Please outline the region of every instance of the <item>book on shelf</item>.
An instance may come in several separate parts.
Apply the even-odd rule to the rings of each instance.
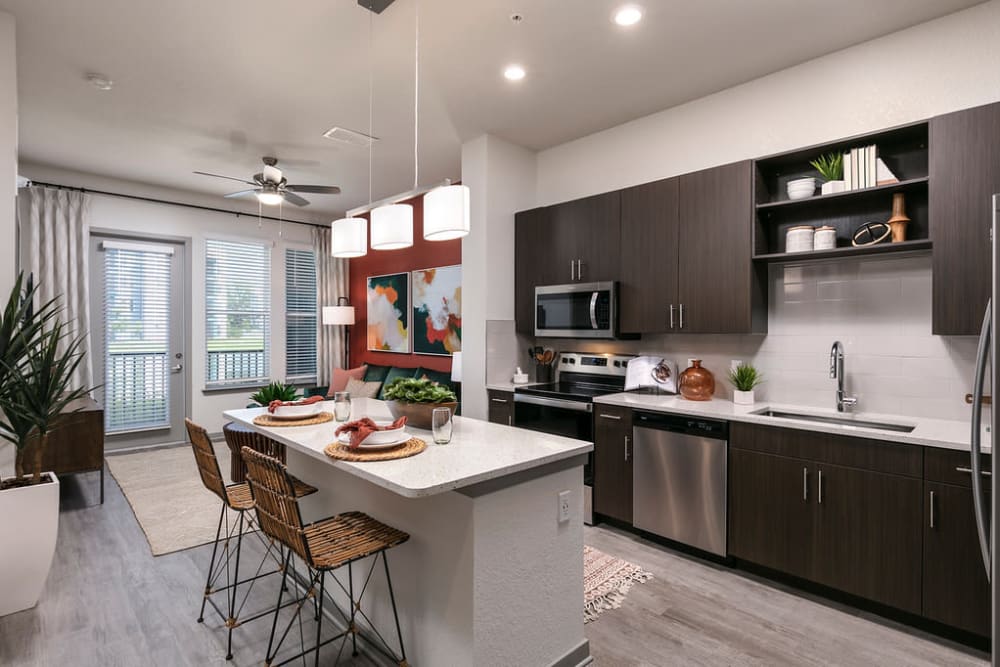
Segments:
[[[866,171],[868,178],[868,187],[874,187],[877,181],[876,176],[877,146],[873,144],[868,147],[868,159]]]
[[[896,177],[893,172],[889,169],[881,158],[876,158],[876,184],[877,186],[899,183],[899,178]]]
[[[844,188],[846,192],[852,189],[852,182],[850,177],[851,167],[851,156],[849,151],[843,154],[843,179],[845,184]]]

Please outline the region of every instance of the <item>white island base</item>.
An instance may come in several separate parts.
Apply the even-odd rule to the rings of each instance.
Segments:
[[[434,445],[428,432],[410,430],[429,442],[428,450],[412,458],[389,462],[353,463],[335,461],[322,454],[323,445],[332,441],[333,425],[257,429],[286,445],[289,471],[320,490],[301,502],[306,522],[344,511],[358,510],[410,534],[410,541],[387,552],[408,662],[413,665],[568,666],[590,663],[589,647],[583,631],[583,464],[592,444],[457,417],[451,445]],[[392,647],[396,637],[382,568],[377,567],[362,603]],[[388,416],[382,402],[357,399],[353,415]],[[558,495],[570,490],[570,520],[559,523]],[[229,411],[227,417],[249,424],[261,409]],[[369,563],[354,568],[356,591],[364,582]],[[346,597],[333,596],[346,609]],[[346,585],[346,571],[336,574]]]

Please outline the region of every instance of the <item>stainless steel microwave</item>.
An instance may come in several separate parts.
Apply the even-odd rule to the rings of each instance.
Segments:
[[[613,282],[597,282],[535,287],[535,335],[539,337],[582,338],[615,338],[617,316],[617,285]]]

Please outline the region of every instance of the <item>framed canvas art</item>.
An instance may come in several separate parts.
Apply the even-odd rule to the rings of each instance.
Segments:
[[[413,351],[418,354],[439,355],[448,355],[461,350],[461,329],[462,325],[461,300],[461,265],[456,265],[412,271],[413,297]]]
[[[410,353],[409,325],[410,311],[410,273],[399,273],[387,275],[367,277],[367,350],[400,353]]]

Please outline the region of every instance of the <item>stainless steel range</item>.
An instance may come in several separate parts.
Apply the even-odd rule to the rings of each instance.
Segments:
[[[514,394],[514,425],[522,428],[594,442],[593,401],[595,397],[624,391],[626,371],[631,356],[606,354],[587,354],[564,352],[559,355],[555,373],[555,382],[516,388]],[[593,451],[584,470],[585,523],[592,524]]]

